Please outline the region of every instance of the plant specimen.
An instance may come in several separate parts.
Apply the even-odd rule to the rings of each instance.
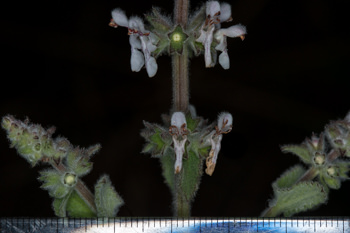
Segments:
[[[174,14],[172,18],[165,15],[156,6],[142,18],[135,16],[128,17],[122,9],[117,8],[112,11],[110,26],[127,32],[131,49],[130,67],[132,71],[138,72],[145,68],[148,76],[156,78],[158,69],[157,59],[162,55],[170,55],[172,59],[172,71],[173,101],[168,113],[161,116],[162,124],[151,123],[144,121],[145,128],[140,133],[146,142],[142,152],[159,159],[165,181],[173,195],[173,216],[184,217],[190,216],[191,206],[199,186],[203,171],[210,176],[214,173],[216,165],[220,160],[219,155],[223,135],[231,132],[233,121],[232,115],[226,111],[219,114],[216,122],[210,123],[202,117],[197,115],[195,107],[189,103],[189,59],[203,54],[205,67],[210,68],[219,63],[223,69],[230,69],[230,62],[226,39],[233,38],[244,39],[247,32],[245,26],[239,24],[230,26],[231,17],[231,7],[227,2],[207,1],[195,11],[190,13],[188,0],[175,0]],[[102,176],[96,184],[94,194],[88,190],[80,179],[92,169],[91,157],[101,148],[97,145],[86,148],[75,147],[66,139],[61,137],[53,138],[54,128],[45,129],[38,125],[30,124],[28,120],[20,121],[9,115],[2,119],[2,127],[7,131],[11,146],[16,148],[19,154],[34,166],[40,163],[48,164],[53,168],[42,171],[39,178],[43,183],[42,188],[46,189],[53,198],[53,208],[57,216],[88,217],[114,217],[123,201],[111,184],[108,176]],[[346,179],[349,163],[345,158],[348,154],[349,116],[343,121],[332,122],[319,137],[313,136],[299,146],[290,145],[282,147],[282,151],[297,154],[310,168],[306,169],[298,165],[288,170],[273,185],[275,198],[270,201],[270,207],[261,215],[266,216],[275,216],[282,214],[289,216],[314,207],[326,202],[328,197],[329,188],[338,189],[341,181]]]

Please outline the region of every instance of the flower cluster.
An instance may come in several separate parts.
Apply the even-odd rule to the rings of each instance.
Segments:
[[[112,11],[112,18],[109,25],[115,28],[119,26],[128,28],[129,39],[131,47],[131,69],[136,72],[140,71],[143,66],[145,66],[149,77],[153,77],[156,73],[158,68],[155,57],[157,57],[164,52],[168,52],[171,55],[176,53],[181,55],[184,47],[191,48],[196,56],[204,52],[205,62],[206,67],[213,67],[216,63],[217,51],[221,51],[219,58],[219,62],[224,69],[230,69],[230,62],[227,50],[227,37],[239,37],[243,40],[247,31],[244,25],[239,24],[226,28],[221,28],[221,23],[231,21],[231,6],[226,3],[220,3],[217,1],[208,1],[205,6],[198,11],[189,19],[188,26],[178,25],[174,24],[171,19],[161,14],[157,8],[153,8],[152,13],[144,15],[149,24],[145,25],[141,18],[137,17],[132,17],[128,18],[122,10],[117,8]]]
[[[131,16],[129,20],[122,9],[117,8],[112,11],[112,19],[109,25],[113,27],[117,27],[120,26],[128,28],[128,35],[130,35],[129,41],[131,46],[131,67],[132,71],[138,72],[145,65],[147,72],[149,77],[153,77],[156,73],[158,68],[155,58],[151,56],[151,53],[156,50],[157,47],[155,45],[157,41],[156,37],[153,33],[146,30],[143,22],[141,18],[137,17],[132,17]]]
[[[226,112],[222,112],[218,117],[217,127],[215,125],[215,129],[205,136],[206,140],[200,140],[203,141],[203,147],[210,144],[211,148],[209,154],[209,155],[206,159],[206,173],[211,176],[213,174],[218,156],[221,148],[222,134],[226,134],[230,132],[232,128],[232,115]],[[187,124],[185,114],[181,112],[174,112],[171,119],[171,125],[169,129],[169,132],[173,139],[173,144],[176,158],[175,163],[175,174],[180,172],[182,167],[182,163],[183,155],[185,151],[185,144],[187,140],[187,135],[190,133],[187,128]],[[205,133],[208,130],[204,130]]]
[[[239,37],[243,40],[245,36],[246,32],[245,26],[239,24],[226,28],[221,29],[221,23],[231,21],[231,8],[229,4],[225,3],[220,3],[216,1],[208,1],[206,4],[206,13],[207,17],[201,28],[201,33],[199,37],[196,41],[203,44],[204,48],[205,63],[206,67],[212,67],[215,65],[215,61],[213,61],[212,48],[212,44],[214,39],[220,43],[216,46],[214,52],[217,50],[222,52],[219,57],[219,62],[221,66],[225,69],[230,69],[230,64],[229,57],[227,51],[227,37]]]
[[[339,189],[342,181],[349,178],[347,174],[349,170],[350,162],[341,158],[350,157],[350,122],[348,116],[345,119],[332,122],[325,127],[325,131],[318,136],[312,135],[311,139],[307,139],[300,145],[286,145],[282,147],[282,152],[290,152],[298,156],[301,160],[315,171],[314,175],[324,187],[335,189]]]

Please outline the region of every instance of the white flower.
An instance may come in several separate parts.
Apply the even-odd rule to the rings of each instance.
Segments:
[[[228,28],[222,29],[217,30],[214,35],[215,39],[219,41],[219,44],[214,48],[217,50],[222,51],[222,52],[219,57],[219,62],[221,66],[225,69],[229,69],[230,67],[229,58],[227,52],[227,36],[232,38],[236,37],[240,37],[243,41],[246,33],[246,29],[245,26],[238,24],[239,25],[235,25]]]
[[[175,153],[176,157],[175,165],[174,169],[176,174],[180,172],[182,168],[182,161],[183,155],[185,151],[185,144],[187,140],[187,124],[186,119],[184,113],[180,112],[174,112],[171,119],[171,125],[169,129],[169,133],[173,136],[174,148]]]
[[[211,47],[214,38],[216,40],[220,43],[215,47],[215,50],[223,51],[222,52],[219,57],[219,62],[224,69],[229,69],[230,65],[229,57],[227,51],[227,44],[226,37],[239,37],[243,40],[246,33],[246,28],[242,25],[235,25],[230,27],[226,29],[220,29],[221,25],[221,22],[226,22],[231,20],[231,8],[229,4],[225,3],[220,4],[216,1],[208,1],[206,5],[206,12],[207,18],[205,22],[201,28],[201,33],[199,37],[196,41],[202,43],[204,47],[204,51],[205,61],[206,67],[212,67],[216,64],[213,61]]]
[[[128,33],[130,36],[129,40],[131,47],[131,67],[132,71],[138,72],[145,65],[147,72],[149,77],[153,77],[156,73],[158,68],[155,58],[151,56],[151,53],[156,50],[157,47],[153,44],[152,34],[145,29],[143,21],[138,17],[131,17],[129,20],[121,9],[117,8],[112,11],[112,20],[110,26],[114,27],[121,26],[128,28]]]
[[[197,42],[201,42],[204,46],[204,50],[205,62],[206,67],[212,67],[216,64],[212,61],[211,50],[211,45],[213,41],[213,34],[215,29],[215,25],[220,23],[220,4],[216,1],[208,1],[206,5],[206,12],[207,18],[201,29],[201,33],[198,39],[196,39]]]

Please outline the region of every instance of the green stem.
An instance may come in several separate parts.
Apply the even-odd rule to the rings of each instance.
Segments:
[[[181,188],[182,184],[182,177],[181,179],[182,174],[176,174],[175,177],[175,186],[176,184],[175,193],[175,199],[174,208],[175,208],[174,212],[174,216],[183,218],[187,218],[190,217],[191,204],[189,200],[187,200],[185,193]]]

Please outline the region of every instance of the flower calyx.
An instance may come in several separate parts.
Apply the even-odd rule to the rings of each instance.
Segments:
[[[168,34],[168,37],[170,41],[169,51],[171,55],[172,54],[175,52],[181,55],[183,50],[183,47],[185,42],[189,36],[185,33],[180,25],[177,25],[174,29],[173,31]]]

